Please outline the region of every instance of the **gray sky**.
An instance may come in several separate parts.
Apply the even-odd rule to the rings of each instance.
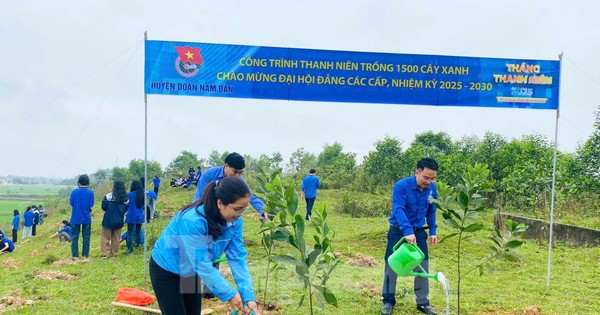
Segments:
[[[37,1],[0,0],[0,175],[66,177],[127,164],[133,158],[144,158],[144,114],[143,91],[144,70],[143,31],[148,31],[149,39],[336,50],[462,56],[558,60],[559,52],[564,51],[558,142],[560,150],[572,152],[593,133],[594,112],[600,101],[593,96],[600,86],[600,62],[597,57],[600,50],[600,2],[596,1],[284,1]],[[280,151],[286,160],[299,146],[317,154],[326,143],[341,142],[346,151],[357,153],[359,163],[375,142],[387,135],[399,138],[407,148],[416,133],[429,130],[446,132],[455,140],[466,135],[482,136],[489,130],[511,139],[536,132],[554,140],[555,111],[541,110],[337,103],[291,102],[285,101],[149,95],[148,100],[148,158],[159,162],[164,167],[184,149],[206,157],[212,149],[255,155]]]

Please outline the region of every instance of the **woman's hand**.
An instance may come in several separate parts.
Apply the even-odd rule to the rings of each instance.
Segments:
[[[260,313],[258,309],[257,303],[254,301],[248,301],[247,304],[248,307],[245,310],[247,315],[252,313],[249,311],[254,311],[254,315],[260,315]]]
[[[232,298],[228,301],[234,310],[244,310],[243,302],[242,301],[241,296],[238,291],[236,293],[233,298]]]

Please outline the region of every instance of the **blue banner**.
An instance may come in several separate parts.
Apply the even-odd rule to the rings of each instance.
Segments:
[[[558,109],[560,61],[439,56],[303,49],[146,40],[145,45],[145,94],[158,94],[312,101],[463,106],[550,109]]]

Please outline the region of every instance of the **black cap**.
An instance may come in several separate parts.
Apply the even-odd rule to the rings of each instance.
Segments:
[[[226,157],[224,162],[230,166],[231,167],[237,170],[241,170],[245,169],[245,161],[243,157],[239,154],[235,152],[233,152]]]

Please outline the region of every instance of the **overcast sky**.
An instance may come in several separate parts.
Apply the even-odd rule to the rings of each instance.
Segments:
[[[131,159],[144,157],[144,66],[143,33],[147,30],[149,39],[160,40],[393,53],[554,60],[564,51],[558,141],[560,150],[572,152],[593,133],[594,115],[600,100],[593,96],[600,88],[600,1],[594,1],[281,1],[16,1],[0,0],[0,175],[69,177],[115,166],[126,166]],[[150,95],[148,99],[148,158],[159,162],[164,167],[184,149],[205,157],[213,150],[238,152],[256,156],[280,151],[286,160],[299,147],[318,154],[326,143],[340,142],[347,151],[357,153],[359,164],[375,142],[387,135],[399,138],[406,148],[417,134],[428,130],[447,132],[455,141],[466,135],[483,136],[486,131],[498,133],[509,139],[536,132],[554,140],[556,111],[543,110],[338,103],[324,103]]]

